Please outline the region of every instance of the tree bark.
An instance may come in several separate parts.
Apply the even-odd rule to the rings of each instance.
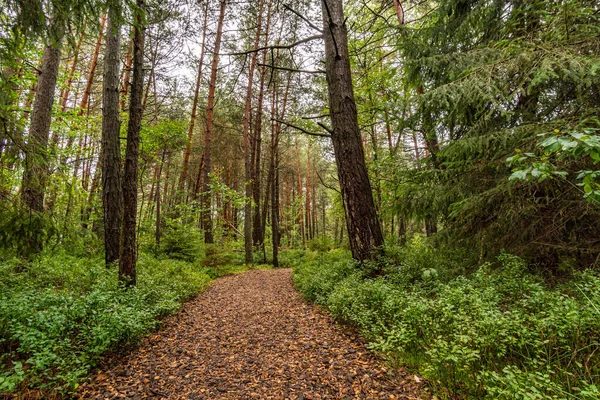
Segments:
[[[326,75],[328,86],[330,115],[333,129],[331,135],[336,161],[346,220],[347,229],[353,258],[360,261],[373,259],[383,244],[383,237],[374,202],[364,156],[353,91],[348,49],[347,32],[343,11],[342,0],[322,0],[322,8],[325,44],[326,66]]]
[[[197,110],[199,95],[199,91],[201,83],[203,64],[205,49],[207,25],[208,9],[209,2],[207,1],[205,6],[204,15],[203,31],[201,49],[196,82],[193,102],[190,119],[190,123],[188,133],[182,167],[182,171],[179,180],[178,190],[181,192],[184,190],[186,182],[189,165],[189,161],[191,153],[191,147],[193,140],[194,129],[197,116]]]
[[[123,201],[120,142],[120,110],[119,97],[120,35],[120,0],[115,0],[109,6],[108,26],[106,36],[106,50],[104,64],[103,92],[102,147],[101,155],[102,161],[102,195],[104,214],[104,235],[105,261],[107,266],[119,259],[120,253],[121,226],[123,213]]]
[[[253,213],[252,205],[249,201],[253,196],[253,188],[254,184],[253,179],[254,172],[252,163],[253,147],[250,142],[250,125],[251,111],[252,89],[254,73],[257,61],[258,53],[254,51],[250,62],[243,121],[244,158],[245,174],[245,191],[246,201],[244,209],[244,232],[245,254],[245,262],[250,265],[253,261],[253,246],[252,211]],[[261,28],[262,22],[263,0],[260,0],[255,39],[254,41],[253,50],[258,48],[260,41]]]
[[[207,105],[204,156],[203,183],[202,202],[201,218],[205,236],[205,243],[210,244],[214,243],[211,210],[211,198],[209,176],[211,172],[212,165],[211,152],[211,142],[213,133],[214,117],[214,109],[216,85],[219,59],[219,55],[226,5],[226,0],[220,0],[220,10],[214,49],[214,54],[211,67],[211,75],[208,94]]]
[[[41,69],[37,85],[29,129],[29,141],[25,157],[25,164],[22,182],[21,198],[30,213],[44,213],[44,198],[47,178],[49,174],[47,152],[54,99],[61,54],[60,45],[62,37],[53,43],[45,46]],[[21,251],[25,255],[39,253],[42,249],[43,244],[38,235],[32,235]]]
[[[119,279],[127,286],[132,286],[136,284],[136,263],[137,259],[136,236],[137,193],[139,147],[142,113],[144,41],[144,0],[137,0],[135,13],[134,36],[133,69],[133,75],[129,109],[130,113],[128,125],[125,167],[123,182],[124,211],[123,220],[123,243],[119,266]]]
[[[129,88],[130,84],[129,80],[130,80],[131,67],[132,63],[133,40],[128,35],[129,41],[125,61],[125,65],[123,75],[122,86],[123,88],[121,94],[120,107],[122,111],[125,111],[126,105],[126,101]]]
[[[101,21],[100,26],[100,30],[92,58],[89,71],[86,85],[81,101],[79,115],[83,115],[88,110],[89,106],[89,100],[91,93],[92,86],[94,81],[94,77],[98,61],[98,58],[102,41],[103,32],[108,14],[104,14]]]

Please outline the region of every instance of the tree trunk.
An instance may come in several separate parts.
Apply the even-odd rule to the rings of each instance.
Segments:
[[[88,110],[89,106],[89,100],[91,93],[92,86],[94,81],[94,77],[98,61],[98,58],[102,41],[103,32],[108,14],[104,14],[101,21],[100,26],[100,30],[92,58],[89,71],[86,85],[81,101],[79,115],[83,115]]]
[[[71,60],[72,62],[67,79],[65,87],[61,92],[61,110],[63,113],[66,111],[68,99],[72,85],[76,69],[79,54],[82,41],[83,41],[85,28],[85,22],[81,34],[78,40],[74,54]]]
[[[44,198],[47,178],[49,174],[47,152],[54,99],[61,53],[59,45],[62,37],[46,47],[44,53],[34,101],[29,130],[29,141],[25,158],[25,164],[22,182],[21,198],[30,213],[44,213]],[[21,251],[26,257],[31,253],[39,253],[42,249],[43,244],[38,235],[32,235]]]
[[[185,187],[189,165],[189,161],[191,153],[191,147],[193,140],[194,129],[197,116],[197,110],[199,95],[199,90],[201,83],[203,62],[205,51],[205,43],[207,27],[208,6],[209,4],[207,0],[205,7],[204,16],[203,31],[201,49],[195,89],[193,102],[185,151],[182,166],[182,171],[179,180],[178,190],[182,192]]]
[[[221,0],[217,31],[215,41],[214,54],[211,69],[211,75],[207,103],[204,156],[203,185],[201,219],[205,235],[205,243],[210,244],[214,243],[212,222],[211,209],[211,198],[209,176],[212,167],[211,150],[211,143],[213,131],[214,117],[214,106],[220,47],[226,6],[226,0]]]
[[[166,147],[162,150],[162,155],[160,163],[160,167],[158,171],[157,181],[156,200],[155,198],[156,204],[156,220],[155,241],[157,249],[161,248],[160,247],[161,235],[162,235],[161,228],[161,194],[160,185],[162,172],[162,168],[164,164],[166,152]]]
[[[120,106],[119,102],[120,30],[120,0],[110,3],[107,33],[106,34],[106,51],[104,63],[103,95],[102,144],[101,156],[102,160],[102,195],[104,214],[104,231],[105,261],[107,266],[119,259],[120,253],[121,226],[123,213],[123,201],[120,142]]]
[[[272,172],[271,199],[271,214],[272,236],[272,250],[273,266],[278,269],[279,265],[278,258],[278,253],[280,242],[280,228],[279,207],[280,209],[279,192],[280,187],[279,178],[279,140],[281,129],[281,122],[276,122],[272,131],[271,152],[271,168]],[[292,76],[288,75],[288,80],[282,106],[282,110],[280,114],[277,111],[277,119],[282,120],[285,116],[287,101]],[[277,90],[274,83],[274,92]],[[274,96],[277,100],[279,96]],[[273,102],[278,104],[278,101]]]
[[[125,112],[126,105],[126,101],[129,88],[130,84],[129,80],[130,80],[131,67],[132,63],[133,40],[128,35],[129,41],[125,61],[125,65],[123,75],[122,85],[123,89],[121,93],[120,106],[121,110]]]
[[[127,286],[132,286],[136,284],[136,263],[137,259],[136,238],[137,194],[139,147],[142,113],[144,40],[144,4],[143,0],[137,0],[136,5],[134,31],[133,75],[129,109],[130,113],[128,125],[125,167],[123,181],[124,214],[123,219],[123,244],[119,267],[119,279]]]
[[[360,261],[373,259],[383,244],[383,238],[373,199],[371,186],[368,176],[358,123],[356,106],[353,93],[347,38],[347,30],[344,18],[342,0],[322,0],[322,9],[325,41],[326,71],[332,127],[332,138],[344,208],[349,239],[353,258]]]
[[[243,124],[244,156],[245,176],[245,191],[246,201],[244,209],[244,228],[245,260],[248,265],[253,262],[252,249],[253,240],[252,217],[252,205],[249,201],[253,194],[253,187],[254,185],[253,178],[254,173],[252,160],[253,148],[250,143],[250,127],[252,88],[254,73],[257,61],[258,53],[253,51],[249,68],[249,72],[244,111]],[[256,31],[253,50],[258,48],[260,41],[261,28],[262,22],[263,0],[260,0]]]

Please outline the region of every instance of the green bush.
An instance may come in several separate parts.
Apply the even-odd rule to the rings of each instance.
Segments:
[[[397,361],[414,366],[434,387],[438,393],[451,397],[470,398],[513,399],[567,398],[597,399],[600,394],[600,274],[590,271],[578,274],[569,282],[551,288],[538,277],[528,272],[522,259],[507,255],[501,256],[496,267],[486,263],[468,275],[457,274],[457,263],[440,260],[440,254],[421,243],[414,243],[406,250],[397,254],[397,264],[388,258],[385,276],[368,280],[349,258],[327,254],[295,263],[294,281],[298,289],[309,299],[327,307],[336,317],[354,323],[370,342],[370,346]]]
[[[183,260],[192,263],[197,261],[202,257],[204,249],[204,243],[201,230],[195,227],[189,225],[183,226],[173,224],[167,227],[161,239],[161,245],[158,253],[173,259]]]
[[[207,269],[200,269],[187,262],[176,260],[160,260],[141,253],[138,265],[138,286],[132,289],[123,289],[118,283],[116,270],[106,268],[101,257],[88,259],[75,257],[64,253],[47,253],[35,262],[24,264],[18,261],[0,263],[0,347],[2,351],[0,358],[0,393],[14,392],[22,385],[66,392],[72,391],[106,353],[131,343],[157,327],[160,318],[178,309],[181,303],[206,287],[210,280]]]

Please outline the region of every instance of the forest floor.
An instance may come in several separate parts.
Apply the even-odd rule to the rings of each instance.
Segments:
[[[165,320],[163,328],[126,354],[113,356],[92,378],[90,383],[82,385],[77,397],[85,399],[147,398],[190,399],[419,399],[420,386],[412,376],[386,366],[377,356],[370,352],[352,331],[337,324],[330,316],[304,301],[292,285],[290,269],[264,271],[256,270],[216,280],[206,292],[184,305],[181,311]]]

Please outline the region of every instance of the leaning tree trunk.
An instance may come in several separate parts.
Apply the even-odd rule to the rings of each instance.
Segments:
[[[129,108],[130,115],[128,124],[125,168],[123,182],[124,213],[123,218],[123,244],[119,266],[119,280],[129,286],[136,285],[136,232],[137,198],[138,164],[142,111],[143,79],[144,38],[143,13],[144,4],[143,0],[137,0],[137,5],[135,17],[134,34],[133,75]]]
[[[352,255],[357,260],[361,261],[374,258],[383,244],[383,237],[374,202],[364,156],[357,116],[357,111],[353,93],[347,38],[347,30],[344,18],[342,0],[322,0],[326,63],[326,72],[332,128],[331,136],[335,155]]]
[[[106,38],[106,50],[104,64],[103,92],[102,147],[101,155],[102,161],[102,195],[104,214],[104,235],[105,261],[107,266],[119,259],[120,253],[121,228],[123,209],[122,175],[121,168],[120,131],[119,77],[120,27],[119,16],[120,0],[111,2],[110,6]]]
[[[205,235],[205,243],[211,244],[214,243],[213,230],[211,212],[211,198],[209,176],[212,167],[211,150],[211,145],[214,121],[214,106],[220,47],[224,20],[226,4],[226,0],[221,0],[217,31],[215,41],[214,54],[211,67],[211,75],[207,102],[207,106],[205,134],[203,184],[201,219]]]
[[[46,182],[49,174],[47,152],[54,99],[60,60],[60,38],[44,48],[41,70],[37,85],[29,130],[29,141],[25,157],[25,166],[22,181],[21,199],[30,212],[39,213],[44,212],[44,199]],[[26,255],[40,253],[43,244],[39,235],[32,235],[21,251]]]

